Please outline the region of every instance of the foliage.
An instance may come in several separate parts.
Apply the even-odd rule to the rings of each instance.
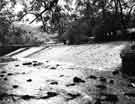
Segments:
[[[135,19],[134,15],[135,13],[135,1],[133,0],[82,0],[61,0],[65,3],[61,4],[60,5],[60,0],[21,0],[20,3],[22,5],[22,9],[16,13],[15,10],[16,6],[19,2],[16,0],[1,0],[0,3],[1,4],[0,9],[0,15],[2,16],[4,15],[6,19],[7,20],[11,23],[14,21],[21,21],[26,15],[31,14],[35,16],[35,18],[29,22],[32,23],[35,21],[43,23],[42,24],[41,29],[46,32],[52,33],[53,32],[58,32],[60,36],[65,32],[70,30],[67,30],[74,24],[76,20],[76,23],[79,23],[83,25],[80,27],[76,27],[76,31],[85,28],[85,26],[88,27],[84,22],[78,22],[79,18],[85,17],[89,18],[89,25],[90,23],[89,31],[94,31],[90,33],[98,38],[102,38],[104,41],[104,37],[108,36],[109,35],[110,36],[106,38],[112,38],[111,35],[115,35],[116,31],[120,30],[120,31],[124,32],[125,29],[130,28],[135,26],[133,22]],[[3,30],[3,31],[8,32],[8,28],[7,27],[7,31]],[[83,34],[87,36],[87,32]],[[1,36],[6,37],[2,35],[1,33]],[[5,39],[0,38],[3,40]]]

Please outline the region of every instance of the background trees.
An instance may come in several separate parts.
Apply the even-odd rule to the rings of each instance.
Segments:
[[[29,14],[33,15],[35,19],[27,19],[27,21],[31,24],[36,21],[37,22],[41,22],[41,30],[47,32],[58,32],[59,34],[60,35],[64,33],[69,27],[73,22],[80,18],[85,17],[89,18],[90,19],[90,23],[92,27],[90,27],[93,32],[92,32],[92,34],[96,35],[101,32],[103,35],[109,34],[111,35],[116,33],[117,30],[120,30],[124,32],[128,28],[133,28],[135,25],[134,23],[135,19],[134,17],[135,13],[135,1],[133,0],[20,0],[22,1],[14,0],[1,0],[0,3],[0,17],[1,27],[5,27],[7,28],[3,29],[1,28],[0,36],[2,37],[0,41],[3,41],[6,33],[3,32],[8,32],[8,30],[10,30],[8,26],[14,22],[15,21],[23,21],[23,17],[24,18]],[[100,32],[94,32],[96,29]],[[4,19],[4,24],[3,21],[3,17]],[[6,26],[2,26],[5,25],[7,25]],[[101,29],[105,28],[104,29],[104,30]]]

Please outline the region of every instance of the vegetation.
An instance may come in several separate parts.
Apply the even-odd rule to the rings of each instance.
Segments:
[[[133,76],[135,75],[135,69],[134,71],[135,65],[135,43],[130,43],[132,44],[129,44],[122,50],[120,54],[122,61],[122,66],[121,71],[125,74]]]
[[[15,12],[16,5],[18,5],[18,1],[16,0],[1,0],[0,3],[1,4],[0,9],[0,30],[0,39],[1,43],[5,43],[4,42],[11,33],[9,32],[13,32],[11,25],[14,21],[22,21],[24,17],[25,17],[29,14],[33,15],[35,18],[32,20],[28,20],[30,24],[36,21],[36,22],[40,22],[42,23],[41,30],[48,33],[52,33],[56,32],[59,34],[58,38],[62,40],[70,41],[71,44],[78,43],[80,44],[82,40],[80,38],[85,38],[87,39],[83,39],[87,41],[89,36],[94,36],[97,41],[115,40],[118,39],[127,39],[127,36],[131,38],[134,34],[134,30],[132,33],[128,31],[127,30],[127,29],[135,27],[134,20],[135,22],[135,15],[134,17],[135,11],[134,13],[135,1],[133,0],[81,0],[30,0],[22,0],[19,2],[22,6],[21,10],[17,12]],[[24,32],[18,29],[19,33],[25,34],[24,33]],[[132,36],[127,35],[129,34],[132,35]],[[76,42],[71,42],[71,41],[75,41]],[[61,2],[63,1],[64,3]]]

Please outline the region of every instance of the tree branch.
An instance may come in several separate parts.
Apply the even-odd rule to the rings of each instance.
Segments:
[[[42,14],[48,10],[52,10],[50,9],[56,5],[54,4],[57,4],[59,0],[55,0],[51,2],[50,1],[50,6],[48,6],[40,13],[39,14],[41,17],[42,15]],[[36,17],[36,18],[32,20],[29,24],[33,23],[37,18],[38,20],[38,17]]]

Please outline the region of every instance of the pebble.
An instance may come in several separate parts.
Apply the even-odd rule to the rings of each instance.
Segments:
[[[66,100],[71,100],[76,98],[82,95],[79,93],[68,93],[67,95],[71,97]]]
[[[47,92],[47,96],[42,97],[44,98],[44,99],[56,96],[59,95],[55,92]]]
[[[96,81],[97,77],[96,76],[92,75],[91,75],[86,78],[95,79]]]
[[[20,97],[24,100],[28,100],[34,97],[31,96],[29,95],[24,95]]]
[[[124,93],[124,96],[133,97],[135,97],[135,93],[133,92],[127,92],[129,93]]]
[[[59,77],[64,77],[64,75],[60,75]]]
[[[74,83],[85,83],[85,80],[82,79],[78,77],[74,77],[73,80]]]
[[[19,87],[18,85],[14,85],[11,87],[15,88],[15,89]]]
[[[65,85],[68,87],[73,86],[75,86],[75,83],[73,83]]]
[[[103,89],[105,89],[108,88],[104,85],[96,85],[96,88]]]
[[[5,78],[3,79],[6,81],[9,79]]]
[[[0,77],[4,77],[4,75],[0,75]]]
[[[115,75],[119,74],[119,70],[116,70],[111,73],[114,75]]]
[[[6,75],[11,76],[13,75],[13,73],[9,73]]]
[[[19,67],[19,65],[15,65],[15,67]]]
[[[32,82],[32,79],[28,79],[27,82]]]
[[[21,65],[32,65],[32,62],[26,62]]]
[[[120,101],[119,100],[117,95],[113,94],[106,93],[102,93],[101,95],[101,99],[99,100],[103,101],[116,102]]]
[[[53,85],[57,85],[59,83],[56,81],[54,81],[49,84]]]
[[[110,84],[114,84],[114,80],[111,79],[109,82]]]
[[[99,80],[102,82],[106,82],[107,81],[106,78],[102,77],[101,76]]]
[[[1,71],[1,73],[8,73],[5,71]]]
[[[50,67],[50,69],[56,69],[56,67]]]

